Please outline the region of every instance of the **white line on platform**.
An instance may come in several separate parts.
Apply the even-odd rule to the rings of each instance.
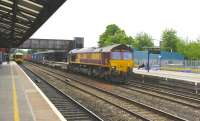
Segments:
[[[33,121],[36,121],[36,119],[35,115],[33,111],[33,109],[27,96],[27,90],[25,93],[25,97],[27,101],[28,105],[28,106],[30,109],[31,114],[33,118]]]

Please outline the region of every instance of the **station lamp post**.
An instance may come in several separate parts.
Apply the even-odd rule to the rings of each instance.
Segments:
[[[161,63],[162,65],[161,61],[162,57],[161,54],[157,57],[159,58],[159,63],[160,69],[161,71]]]

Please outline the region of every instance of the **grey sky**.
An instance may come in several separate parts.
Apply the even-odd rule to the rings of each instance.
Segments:
[[[199,16],[200,8],[200,0],[68,0],[32,37],[33,38],[45,38],[66,39],[70,39],[76,36],[80,36],[85,38],[85,46],[88,47],[93,46],[97,46],[97,42],[100,34],[105,31],[105,27],[109,24],[117,24],[121,28],[125,30],[128,35],[133,36],[137,33],[143,31],[149,33],[155,40],[156,45],[160,39],[161,33],[165,28],[173,28],[178,31],[178,35],[184,38],[195,39],[200,37],[200,14]]]

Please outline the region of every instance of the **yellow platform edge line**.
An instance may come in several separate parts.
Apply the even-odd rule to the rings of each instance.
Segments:
[[[17,96],[16,89],[16,85],[13,73],[12,66],[13,65],[10,65],[10,69],[12,78],[12,85],[13,99],[13,113],[14,117],[13,115],[13,121],[20,121],[20,118],[18,105]]]

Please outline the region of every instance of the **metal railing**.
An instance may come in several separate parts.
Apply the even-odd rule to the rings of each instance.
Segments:
[[[168,60],[164,59],[166,60],[158,59],[153,59],[151,60],[150,61],[150,69],[155,69],[159,70],[160,69],[165,70],[178,71],[189,72],[200,73],[200,60],[170,60],[170,59]],[[135,59],[137,60],[134,60],[136,65],[140,65],[143,64],[147,65],[147,59],[143,59],[139,60]]]

